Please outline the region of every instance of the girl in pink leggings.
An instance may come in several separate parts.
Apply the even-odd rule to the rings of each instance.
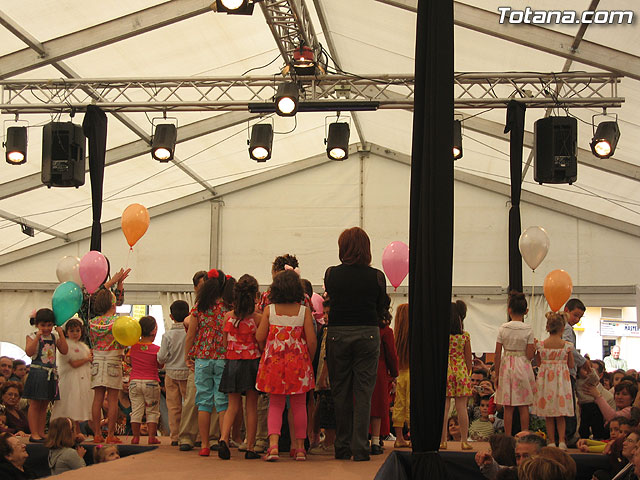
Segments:
[[[301,304],[304,300],[304,291],[298,274],[293,270],[285,270],[276,275],[270,288],[269,299],[271,303],[263,312],[263,316],[256,333],[256,338],[262,348],[265,345],[257,375],[256,389],[270,394],[268,421],[269,447],[264,460],[273,461],[279,459],[278,444],[282,424],[282,415],[287,395],[289,396],[296,434],[294,456],[295,460],[307,460],[304,444],[307,428],[306,393],[315,387],[311,360],[316,350],[316,338],[310,310]]]

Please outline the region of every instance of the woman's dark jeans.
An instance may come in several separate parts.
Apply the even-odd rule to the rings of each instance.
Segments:
[[[365,460],[369,458],[368,437],[370,418],[371,400],[376,381],[380,347],[380,329],[376,326],[329,326],[327,336],[327,360],[330,386],[334,400],[336,420],[335,458],[349,459],[353,454],[354,460]]]

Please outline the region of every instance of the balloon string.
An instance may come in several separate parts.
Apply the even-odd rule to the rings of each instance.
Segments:
[[[132,253],[133,248],[131,246],[128,252],[125,268],[125,271],[128,267],[129,262],[131,251]]]
[[[535,319],[535,298],[534,294],[535,286],[535,270],[532,270],[532,284],[531,297],[532,317],[532,324],[536,325],[535,324],[536,320]]]
[[[90,349],[94,348],[93,347],[91,340],[91,336],[89,334],[90,323],[91,315],[91,294],[88,294],[88,306],[86,315],[87,319],[87,330],[86,334],[87,336]]]

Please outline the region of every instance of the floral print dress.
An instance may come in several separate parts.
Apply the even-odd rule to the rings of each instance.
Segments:
[[[574,409],[570,376],[567,360],[568,355],[571,355],[572,345],[566,341],[563,348],[545,348],[543,342],[536,341],[535,345],[541,357],[541,363],[536,381],[537,389],[536,400],[532,410],[536,415],[546,417],[574,416]]]
[[[504,350],[501,358],[497,391],[495,395],[495,403],[504,406],[519,406],[532,405],[535,400],[536,384],[531,363],[526,356],[527,345],[535,343],[531,326],[520,321],[511,321],[502,325],[498,332],[497,342],[502,344]]]
[[[306,307],[301,305],[298,315],[293,316],[281,315],[276,314],[275,305],[271,304],[269,315],[269,329],[265,347],[257,374],[256,389],[266,393],[285,395],[290,395],[304,393],[315,388],[312,365],[304,333],[304,320]]]
[[[466,331],[461,334],[453,334],[449,336],[449,355],[447,379],[447,397],[464,397],[473,395],[470,382],[470,373],[467,368],[464,356],[465,343],[470,342],[470,334]]]
[[[226,359],[226,350],[224,346],[224,335],[225,315],[229,310],[221,300],[218,300],[212,307],[205,312],[201,312],[197,309],[197,305],[192,308],[191,315],[198,321],[198,328],[192,348],[188,354],[193,357],[200,359]]]

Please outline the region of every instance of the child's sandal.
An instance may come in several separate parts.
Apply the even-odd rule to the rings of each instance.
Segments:
[[[278,448],[277,446],[273,446],[268,448],[264,457],[265,461],[271,462],[276,461],[279,459],[279,453]]]
[[[295,460],[298,461],[306,461],[307,457],[307,453],[306,452],[303,447],[303,449],[297,449],[295,455]]]
[[[106,439],[106,443],[109,444],[120,444],[123,442],[118,437],[114,436],[108,436]]]

